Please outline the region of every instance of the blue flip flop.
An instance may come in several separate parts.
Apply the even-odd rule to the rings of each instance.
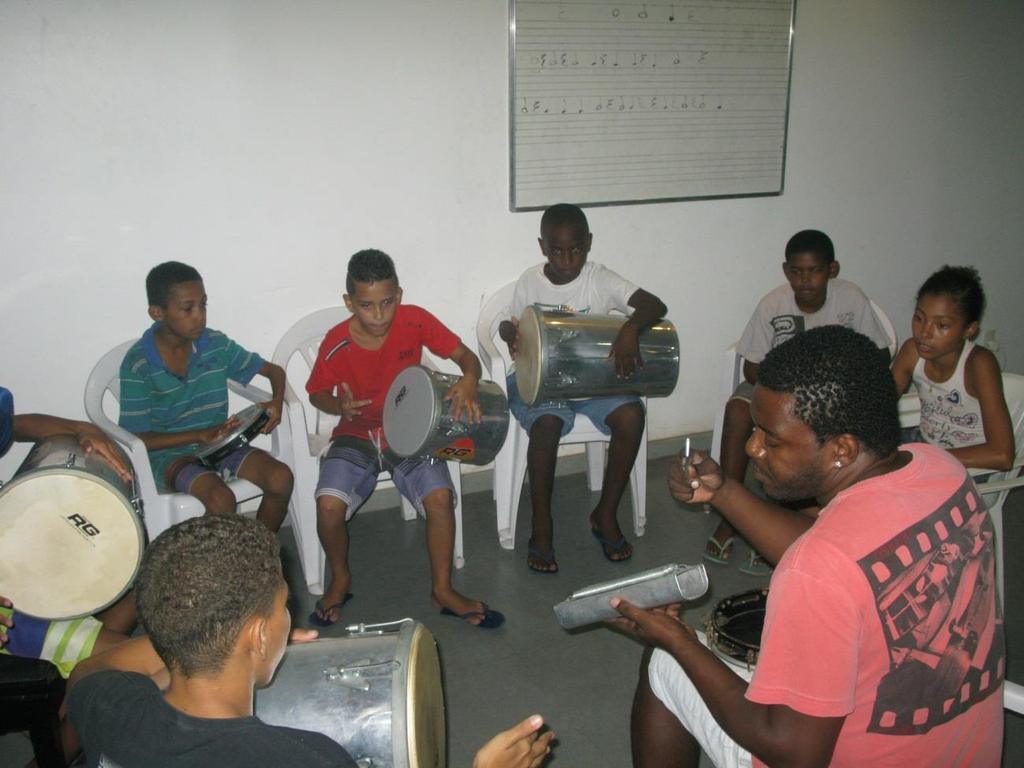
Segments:
[[[552,575],[558,572],[559,568],[555,556],[554,547],[547,553],[542,552],[539,548],[535,547],[531,539],[528,545],[528,554],[527,565],[530,570],[537,573],[548,575]],[[544,564],[547,568],[538,568],[530,563],[530,557]]]
[[[601,545],[602,552],[609,562],[619,563],[628,561],[632,556],[632,552],[624,558],[613,558],[610,554],[622,552],[629,544],[625,537],[621,536],[617,541],[613,542],[603,537],[597,528],[592,528],[591,531],[593,536]]]
[[[471,611],[461,614],[459,614],[446,607],[442,607],[440,610],[441,615],[454,617],[467,621],[471,618],[478,616],[482,617],[481,622],[474,624],[470,623],[470,625],[482,629],[494,629],[504,624],[505,618],[501,612],[490,609],[484,602],[482,611]]]
[[[331,611],[335,609],[341,609],[346,603],[352,599],[353,593],[347,593],[341,601],[330,606],[324,606],[322,600],[316,600],[315,609],[309,616],[309,622],[319,627],[325,628],[333,625],[339,619],[333,620],[322,618],[320,614],[326,615]]]

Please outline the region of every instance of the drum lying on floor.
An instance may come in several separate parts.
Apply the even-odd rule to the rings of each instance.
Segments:
[[[134,481],[123,481],[105,461],[93,455],[87,456],[75,438],[63,435],[38,442],[12,478],[0,491],[0,593],[11,599],[20,612],[43,619],[67,619],[93,614],[111,605],[125,593],[134,581],[144,546],[144,530],[137,511],[139,503]],[[122,454],[126,466],[131,462]]]
[[[397,631],[373,632],[290,645],[269,687],[255,692],[255,714],[266,723],[321,732],[340,744],[362,765],[402,768],[443,768],[446,764],[445,719],[439,659],[433,635],[420,623],[408,620],[388,626],[398,627]]]
[[[673,324],[665,319],[639,334],[639,347],[643,365],[631,377],[621,378],[616,373],[614,360],[609,358],[612,344],[628,318],[620,315],[587,315],[558,310],[543,310],[535,304],[525,309],[519,321],[516,359],[516,383],[524,402],[531,405],[550,400],[633,394],[651,397],[667,396],[674,390],[679,374],[679,340]]]
[[[383,416],[384,435],[391,450],[402,457],[425,456],[479,465],[492,462],[505,441],[509,425],[509,413],[507,399],[498,384],[483,379],[478,384],[478,395],[482,411],[482,422],[470,423],[464,414],[458,422],[450,417],[451,401],[444,401],[444,396],[460,377],[438,372],[422,366],[413,366],[403,370],[392,383],[384,403]]]

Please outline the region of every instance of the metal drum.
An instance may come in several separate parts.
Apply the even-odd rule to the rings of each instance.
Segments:
[[[426,456],[480,465],[492,462],[505,441],[509,424],[508,400],[497,383],[490,381],[479,381],[478,393],[483,419],[479,424],[470,423],[465,415],[457,422],[450,417],[451,403],[443,398],[460,377],[437,372],[422,366],[412,366],[402,371],[391,384],[383,409],[383,429],[389,448],[401,457]]]
[[[654,397],[671,395],[678,379],[680,352],[678,337],[673,324],[666,319],[640,333],[639,346],[643,366],[627,379],[618,377],[613,360],[609,358],[611,347],[627,317],[618,315],[587,315],[558,310],[543,310],[534,304],[525,309],[519,321],[516,360],[516,383],[524,402],[530,405],[549,400],[632,394]]]
[[[195,458],[204,465],[212,468],[232,452],[247,445],[260,434],[261,430],[269,420],[269,413],[260,405],[252,405],[239,412],[235,417],[239,423],[237,427],[229,433],[221,438],[205,445],[195,454]]]
[[[446,764],[445,718],[439,659],[433,635],[421,624],[410,620],[385,625],[393,631],[373,631],[289,646],[270,686],[255,693],[255,714],[266,723],[321,732],[343,746],[361,766],[405,768],[443,768]]]
[[[727,662],[748,670],[756,666],[760,647],[768,593],[765,588],[741,593],[723,599],[717,604],[713,613],[707,620],[706,626],[708,645],[713,651]]]
[[[96,613],[118,600],[133,583],[145,544],[144,528],[139,516],[140,502],[134,481],[123,481],[103,459],[87,454],[72,436],[57,436],[38,443],[0,493],[0,593],[11,599],[19,612],[44,619],[68,619]]]

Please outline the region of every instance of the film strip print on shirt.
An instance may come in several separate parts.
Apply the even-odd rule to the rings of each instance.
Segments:
[[[995,590],[994,528],[972,480],[966,478],[964,484],[931,515],[905,530],[859,562],[872,589],[889,652],[890,669],[880,682],[868,731],[898,735],[919,734],[949,720],[998,689],[1004,674],[1003,620]]]

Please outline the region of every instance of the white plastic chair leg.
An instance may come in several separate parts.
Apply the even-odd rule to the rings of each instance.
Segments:
[[[587,467],[587,482],[589,490],[592,492],[601,490],[603,486],[603,477],[605,469],[607,449],[607,443],[601,442],[590,442],[585,444],[585,451]]]

